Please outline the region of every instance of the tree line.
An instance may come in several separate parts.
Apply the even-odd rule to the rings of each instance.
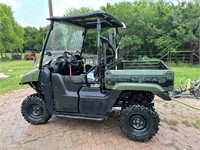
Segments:
[[[137,57],[132,59],[137,59],[146,56],[156,58],[160,57],[169,52],[184,51],[195,51],[199,56],[200,54],[200,0],[192,0],[188,2],[181,2],[177,3],[167,2],[163,0],[154,1],[148,0],[139,0],[134,2],[121,2],[113,4],[107,3],[107,6],[101,6],[101,10],[108,12],[126,24],[126,29],[121,29],[119,30],[121,37],[121,47],[120,49],[121,55],[127,55],[131,57]],[[38,29],[33,27],[22,28],[14,19],[10,7],[0,3],[0,14],[4,14],[0,16],[0,52],[11,51],[15,49],[22,51],[29,50],[35,50],[36,52],[40,52],[42,48],[43,40],[46,34],[48,27],[42,27]],[[87,32],[88,35],[86,40],[85,49],[85,53],[89,53],[96,54],[96,31],[92,30]],[[68,9],[64,15],[68,15],[89,12],[94,10],[91,8],[83,7],[78,9]],[[5,28],[10,24],[10,28]],[[105,35],[108,31],[104,31]]]
[[[121,2],[113,4],[108,3],[100,9],[110,13],[120,20],[126,24],[126,29],[121,29],[119,30],[121,37],[121,47],[120,52],[122,56],[126,55],[132,59],[139,59],[147,56],[153,58],[159,58],[169,52],[188,51],[193,51],[200,56],[200,0],[178,3],[166,2],[162,0],[155,1],[145,0],[141,0],[133,2]],[[93,9],[82,7],[84,8],[67,10],[65,14],[66,15],[88,12],[93,11]],[[85,47],[90,53],[93,48],[95,54],[95,42],[91,41],[90,33],[94,36],[95,32],[91,31],[93,32],[89,32],[90,44]]]
[[[16,22],[13,16],[13,14],[10,7],[4,4],[0,3],[0,47],[1,57],[3,57],[3,52],[8,52],[12,50],[17,49],[22,50],[24,41],[24,31],[22,27]]]
[[[48,26],[44,27],[40,27],[38,30],[37,28],[28,26],[23,28],[15,19],[13,16],[13,13],[10,6],[6,5],[7,4],[0,3],[0,50],[1,58],[6,57],[6,53],[17,52],[25,52],[26,50],[30,50],[36,52],[40,52],[42,48],[43,43],[48,29]]]

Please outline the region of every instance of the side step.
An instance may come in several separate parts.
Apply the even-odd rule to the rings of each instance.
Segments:
[[[101,121],[107,119],[107,116],[98,116],[96,115],[97,116],[93,115],[89,116],[91,115],[83,115],[77,114],[63,113],[59,113],[61,112],[57,113],[59,112],[55,113],[55,115],[59,117],[63,117],[77,119],[92,120]]]

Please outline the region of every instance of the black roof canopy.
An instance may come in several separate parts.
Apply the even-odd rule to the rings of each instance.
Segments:
[[[46,20],[59,21],[63,21],[71,23],[77,25],[81,26],[88,29],[91,28],[96,28],[97,26],[97,18],[100,17],[101,21],[101,26],[102,28],[111,27],[123,27],[123,25],[120,21],[110,14],[100,10],[98,11],[96,11],[88,13],[74,15],[70,16],[54,17],[49,18]]]

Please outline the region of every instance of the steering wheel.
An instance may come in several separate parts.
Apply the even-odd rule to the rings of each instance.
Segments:
[[[69,52],[65,51],[63,54],[63,57],[65,60],[66,61],[71,65],[76,66],[78,66],[78,61],[76,57],[72,54]],[[68,56],[69,55],[71,56]]]

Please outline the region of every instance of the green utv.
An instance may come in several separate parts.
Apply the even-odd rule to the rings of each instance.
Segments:
[[[143,141],[150,140],[158,131],[159,121],[159,117],[153,106],[154,94],[165,100],[171,100],[169,96],[168,92],[173,90],[174,73],[161,61],[145,61],[137,62],[120,60],[117,53],[120,44],[119,37],[118,28],[126,26],[108,13],[101,11],[94,11],[94,12],[70,16],[56,17],[52,17],[48,19],[51,23],[41,52],[41,56],[39,66],[22,77],[20,84],[29,84],[32,88],[36,90],[36,93],[29,96],[24,100],[21,107],[21,111],[26,121],[37,125],[47,123],[52,115],[64,117],[94,120],[103,120],[107,118],[107,114],[114,109],[120,110],[118,116],[121,129],[128,138],[138,141]],[[96,65],[92,65],[85,63],[82,53],[84,49],[85,39],[89,29],[96,29],[97,36],[96,37],[97,41],[96,45],[97,49],[97,54]],[[110,33],[105,37],[101,37],[101,31],[106,28],[114,28],[114,36]]]

